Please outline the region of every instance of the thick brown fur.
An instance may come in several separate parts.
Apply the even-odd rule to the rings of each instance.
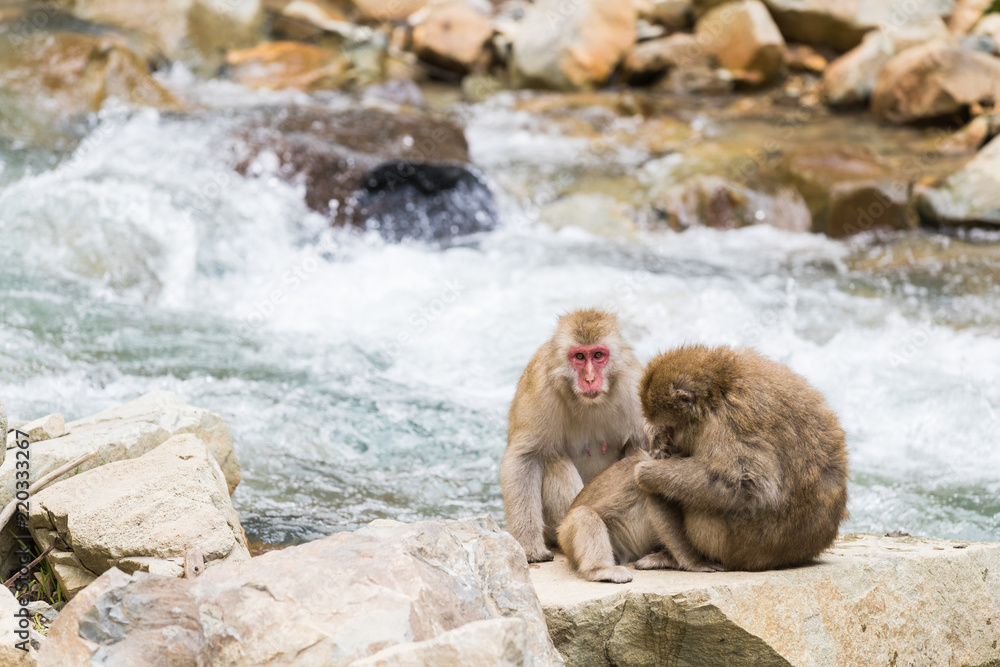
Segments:
[[[622,564],[637,561],[636,569],[674,568],[694,571],[713,571],[721,569],[706,561],[695,552],[684,535],[680,507],[658,496],[642,491],[635,481],[635,466],[641,462],[671,457],[672,447],[668,440],[661,438],[651,439],[650,452],[639,451],[611,466],[588,483],[576,498],[568,514],[558,528],[559,545],[574,569],[586,580],[626,583],[632,580],[632,574]]]
[[[548,546],[556,543],[556,529],[585,483],[635,449],[644,447],[643,422],[637,391],[643,368],[622,336],[616,316],[597,310],[579,310],[560,317],[554,336],[536,352],[521,376],[509,415],[508,444],[499,470],[508,529],[524,548],[529,562],[552,560]],[[576,373],[566,359],[573,346],[606,344],[609,352],[603,389],[596,398],[584,398],[578,390]]]
[[[639,487],[680,505],[683,515],[683,533],[698,553],[730,570],[762,570],[804,564],[814,559],[835,540],[840,522],[846,518],[848,464],[843,432],[821,394],[788,368],[749,349],[736,350],[726,347],[686,346],[661,355],[649,362],[639,389],[644,414],[654,432],[671,440],[679,456],[636,464],[635,476]]]

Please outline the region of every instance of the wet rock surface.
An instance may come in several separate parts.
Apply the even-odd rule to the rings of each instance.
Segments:
[[[921,186],[917,192],[917,207],[922,220],[935,227],[955,227],[984,226],[994,229],[1000,228],[1000,136],[986,145],[969,163],[938,185],[929,187]]]

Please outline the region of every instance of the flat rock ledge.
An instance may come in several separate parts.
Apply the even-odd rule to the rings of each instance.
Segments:
[[[916,537],[895,538],[858,534],[843,536],[815,565],[759,573],[731,572],[705,574],[673,571],[636,571],[632,583],[621,585],[583,581],[574,574],[563,557],[530,568],[532,581],[540,598],[553,641],[568,665],[920,665],[1000,666],[1000,543],[964,543]]]

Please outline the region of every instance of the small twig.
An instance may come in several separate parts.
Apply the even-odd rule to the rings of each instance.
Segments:
[[[3,583],[4,586],[9,586],[15,582],[16,580],[29,573],[31,569],[47,556],[50,552],[56,548],[57,541],[50,545],[42,553],[28,564],[19,569],[13,576]]]
[[[56,469],[46,474],[29,487],[27,492],[29,497],[44,488],[54,480],[67,472],[91,459],[97,455],[97,451],[91,451]],[[8,504],[0,515],[0,528],[4,527],[16,511],[18,503],[23,502],[16,499]]]

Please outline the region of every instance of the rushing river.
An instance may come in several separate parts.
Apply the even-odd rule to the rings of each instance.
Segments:
[[[274,177],[265,155],[246,178],[230,171],[218,143],[225,119],[182,122],[147,113],[106,117],[68,157],[10,146],[0,149],[0,395],[15,420],[58,411],[74,419],[159,388],[176,391],[191,403],[220,413],[231,427],[244,478],[233,499],[251,539],[283,543],[307,540],[383,517],[411,520],[488,513],[503,519],[497,468],[505,443],[506,413],[518,376],[536,347],[550,335],[556,314],[578,306],[602,305],[616,309],[642,361],[683,341],[752,345],[805,376],[827,396],[847,432],[852,466],[849,531],[893,531],[972,540],[1000,540],[1000,291],[995,260],[992,274],[966,270],[949,256],[957,242],[933,241],[943,259],[909,263],[906,238],[893,251],[760,227],[731,231],[644,232],[626,240],[608,240],[571,228],[557,232],[532,221],[511,189],[571,166],[579,146],[525,120],[520,112],[484,108],[465,112],[471,154],[497,188],[504,222],[500,230],[445,249],[332,230],[303,204],[302,190]],[[645,158],[626,151],[612,158],[629,168]]]

